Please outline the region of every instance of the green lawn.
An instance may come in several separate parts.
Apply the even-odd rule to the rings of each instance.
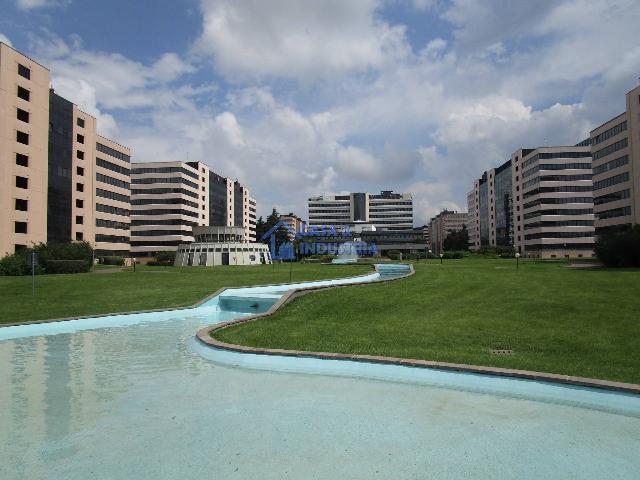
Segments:
[[[274,316],[216,332],[215,337],[222,341],[260,347],[391,356],[532,370],[636,383],[640,383],[640,270],[569,270],[562,264],[526,263],[516,272],[514,260],[463,259],[445,261],[442,267],[438,261],[419,262],[414,277],[385,284],[358,286],[322,291],[297,299]],[[512,349],[513,356],[497,356],[490,353],[490,349]]]
[[[290,268],[287,263],[270,266],[238,267],[234,266],[209,268],[205,267],[166,268],[162,267],[137,267],[135,274],[130,268],[123,271],[105,272],[106,268],[86,274],[62,275],[45,275],[36,277],[36,295],[32,296],[31,277],[0,277],[0,303],[2,307],[0,323],[5,323],[132,311],[136,310],[187,306],[193,304],[222,287],[226,287],[289,282]],[[293,281],[331,278],[362,274],[371,271],[371,266],[351,265],[342,266],[333,265],[293,264],[291,273]]]

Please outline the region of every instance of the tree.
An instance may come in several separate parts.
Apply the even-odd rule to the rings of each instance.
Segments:
[[[443,249],[446,251],[455,251],[468,250],[468,232],[465,225],[461,230],[452,232],[448,234],[443,243]]]
[[[634,225],[633,228],[624,228],[611,231],[598,235],[595,247],[595,251],[599,260],[609,267],[640,267],[640,225]]]
[[[280,221],[281,216],[277,210],[274,208],[265,221],[261,215],[256,224],[256,235],[257,241],[270,244],[270,238],[261,238]],[[280,245],[288,240],[288,231],[283,225],[275,231],[276,237],[276,245]]]

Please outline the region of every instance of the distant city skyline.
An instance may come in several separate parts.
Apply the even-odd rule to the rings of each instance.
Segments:
[[[420,0],[339,2],[177,0],[173,2],[79,2],[75,0],[4,0],[0,22],[0,39],[50,68],[52,87],[98,120],[100,132],[132,148],[133,162],[187,161],[202,161],[217,171],[250,185],[263,217],[275,206],[282,214],[291,211],[305,217],[307,197],[388,189],[413,193],[415,225],[423,224],[444,208],[466,211],[466,193],[478,173],[505,162],[516,148],[546,145],[573,145],[588,136],[590,130],[625,110],[624,93],[637,86],[640,73],[640,43],[636,33],[640,18],[640,4],[632,0],[511,2],[470,0]]]

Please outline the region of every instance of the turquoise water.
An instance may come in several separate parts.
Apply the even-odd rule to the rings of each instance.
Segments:
[[[265,308],[288,288],[284,286],[230,290],[197,308],[166,312],[116,316],[0,329],[0,479],[70,479],[335,478],[617,478],[637,478],[640,465],[640,397],[541,383],[403,367],[238,354],[213,350],[193,340],[196,329]],[[377,273],[358,280],[375,280]],[[253,301],[248,305],[238,300],[244,297]]]

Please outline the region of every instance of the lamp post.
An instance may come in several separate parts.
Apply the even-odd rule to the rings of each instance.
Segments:
[[[430,249],[429,248],[427,258],[428,260],[429,256],[432,256],[432,250]]]
[[[515,253],[516,261],[516,269],[520,268],[519,267],[519,259],[521,255],[519,254],[521,253]]]
[[[441,262],[441,266],[443,262],[443,255],[441,252],[439,255]]]

